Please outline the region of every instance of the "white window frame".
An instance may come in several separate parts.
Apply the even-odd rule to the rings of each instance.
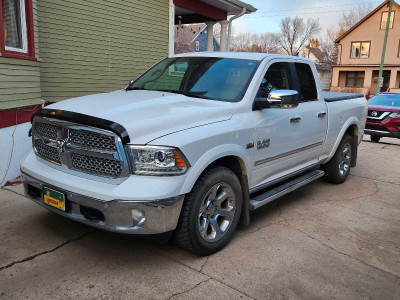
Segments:
[[[26,15],[25,4],[25,0],[16,0],[19,1],[20,9],[20,19],[22,42],[22,48],[16,48],[5,45],[5,50],[15,52],[23,53],[27,54],[28,52],[28,45],[27,30]]]

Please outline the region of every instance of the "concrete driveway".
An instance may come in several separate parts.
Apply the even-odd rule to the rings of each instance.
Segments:
[[[22,186],[8,187],[0,191],[0,299],[97,299],[101,298],[160,299],[330,299],[400,299],[400,144],[398,140],[384,139],[379,143],[363,142],[360,147],[358,166],[352,170],[347,182],[342,185],[334,185],[319,181],[294,192],[252,214],[250,227],[240,228],[231,243],[220,252],[209,257],[197,257],[172,245],[161,245],[138,239],[134,239],[93,229],[66,219],[47,211],[22,196]]]

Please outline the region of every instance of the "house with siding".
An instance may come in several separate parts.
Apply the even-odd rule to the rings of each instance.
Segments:
[[[333,68],[331,91],[362,93],[374,95],[377,90],[379,71],[385,32],[389,10],[389,0],[385,1],[346,32],[339,36],[336,41],[339,50],[337,63]],[[383,84],[382,91],[386,91],[390,88],[391,92],[400,92],[400,7],[395,1],[390,21],[386,53],[383,72]]]
[[[202,52],[207,51],[207,24],[197,24],[179,25],[179,24],[175,26],[175,53],[198,52]],[[220,51],[220,46],[213,33],[213,51]]]
[[[89,0],[84,1],[76,0],[0,0],[0,186],[19,175],[19,161],[31,148],[31,141],[28,135],[32,113],[43,105],[69,98],[98,93],[104,93],[124,88],[130,79],[136,77],[159,60],[174,53],[175,24],[208,23],[207,32],[212,33],[213,25],[219,21],[225,32],[221,38],[226,46],[226,31],[228,24],[228,16],[255,12],[255,7],[238,0],[128,0],[115,0],[111,1]],[[207,39],[207,49],[212,50],[212,40]]]

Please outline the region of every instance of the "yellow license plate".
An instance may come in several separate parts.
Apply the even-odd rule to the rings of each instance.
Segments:
[[[54,207],[63,211],[65,211],[65,196],[64,194],[57,191],[53,190],[49,188],[44,187],[43,193],[43,197],[44,203],[50,206]]]

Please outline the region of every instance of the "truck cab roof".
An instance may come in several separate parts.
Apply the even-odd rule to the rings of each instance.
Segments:
[[[177,54],[170,57],[211,57],[228,58],[241,59],[256,60],[260,61],[266,59],[266,58],[271,59],[294,59],[307,62],[313,62],[309,59],[296,56],[292,56],[276,54],[259,53],[241,52],[194,52],[190,53]]]

